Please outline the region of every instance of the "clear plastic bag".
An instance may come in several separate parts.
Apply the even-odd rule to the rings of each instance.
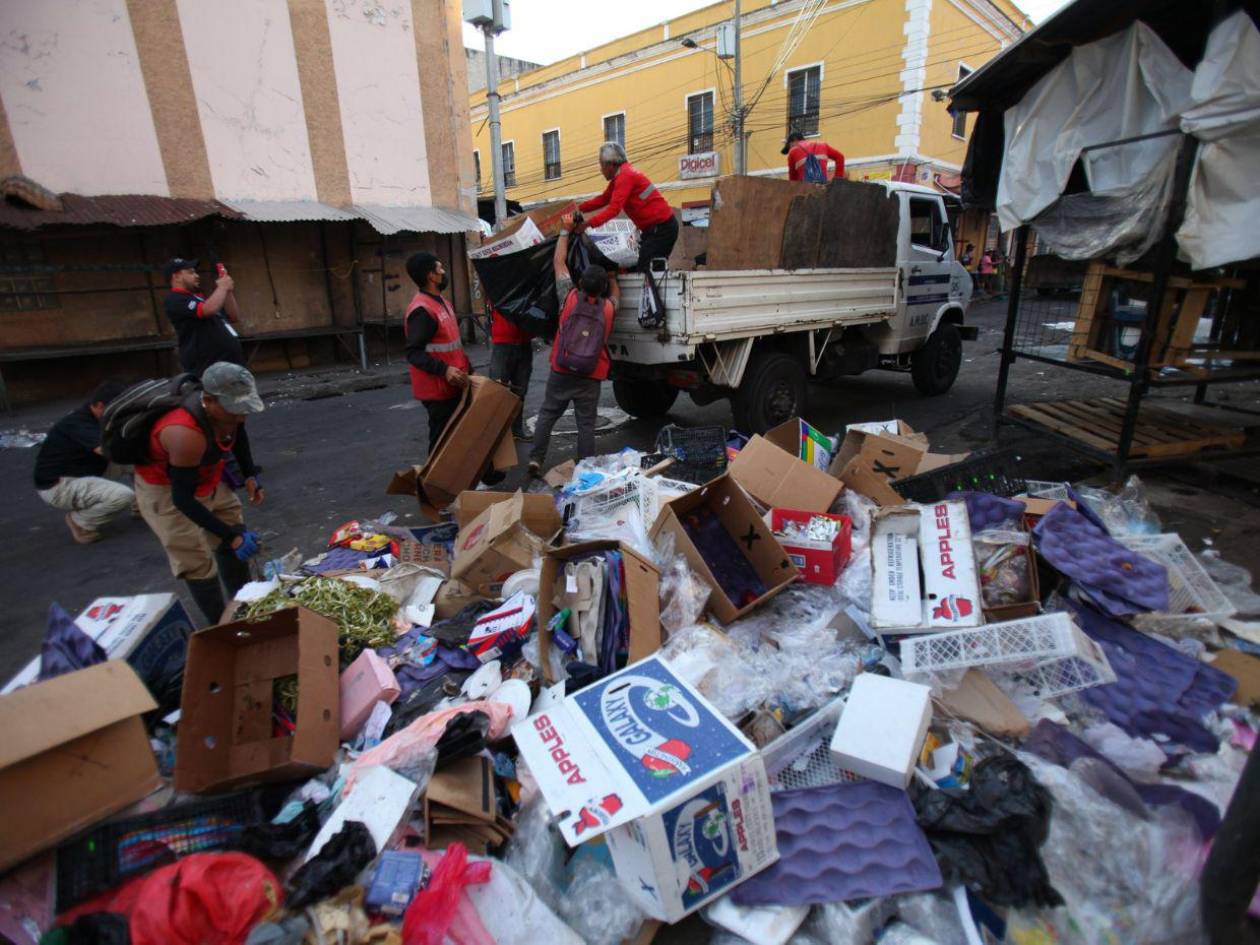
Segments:
[[[767,700],[772,691],[769,681],[763,676],[753,651],[705,623],[683,628],[671,636],[661,653],[679,675],[694,686],[727,718],[738,719]]]
[[[975,534],[972,540],[982,592],[984,606],[988,608],[1028,602],[1032,596],[1031,562],[1027,552],[1031,537],[1028,533],[1006,529],[988,529]]]
[[[559,912],[562,896],[566,850],[564,842],[558,831],[551,826],[548,807],[541,797],[537,797],[522,808],[516,820],[515,831],[506,851],[505,860],[519,875],[527,879],[541,901],[554,911]]]
[[[684,556],[675,553],[675,540],[672,533],[665,533],[654,547],[654,558],[660,569],[660,619],[667,640],[682,628],[698,624],[712,591],[711,586],[692,569]]]
[[[1134,474],[1127,480],[1119,493],[1108,497],[1097,510],[1108,530],[1115,537],[1130,535],[1148,535],[1159,534],[1162,529],[1159,517],[1151,508],[1145,496],[1144,488],[1139,478]]]
[[[1056,801],[1048,836],[1040,851],[1051,878],[1066,904],[1053,910],[1041,910],[1035,917],[1012,912],[1018,927],[1035,928],[1039,920],[1060,931],[1058,940],[1090,945],[1194,945],[1206,941],[1199,913],[1198,871],[1202,849],[1200,833],[1192,818],[1175,805],[1148,809],[1144,819],[1101,796],[1074,767],[1069,770],[1022,751],[1018,756]],[[1093,777],[1103,765],[1095,764],[1083,767]]]
[[[1252,575],[1247,569],[1224,560],[1217,549],[1210,548],[1201,551],[1198,557],[1201,564],[1236,608],[1238,617],[1260,616],[1260,595],[1252,591]]]
[[[899,920],[941,945],[967,945],[968,937],[958,913],[958,909],[952,897],[942,893],[924,892],[895,897],[892,901],[894,910]]]
[[[596,510],[589,510],[567,528],[565,536],[566,543],[574,544],[588,541],[603,540],[623,542],[645,557],[651,558],[653,554],[653,545],[648,535],[648,530],[637,506],[633,504],[624,504],[603,512]]]
[[[634,936],[647,917],[631,900],[612,871],[594,857],[583,857],[575,868],[572,881],[561,902],[560,917],[589,945],[618,945]]]

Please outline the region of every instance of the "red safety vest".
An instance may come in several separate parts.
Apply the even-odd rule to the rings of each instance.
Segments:
[[[471,366],[460,339],[458,323],[452,307],[446,299],[439,299],[422,292],[417,292],[410,303],[405,318],[404,331],[408,328],[406,322],[421,308],[435,319],[438,330],[426,346],[426,352],[440,361],[466,372],[470,371]],[[460,392],[443,378],[421,370],[413,365],[409,365],[413,396],[419,400],[447,400],[458,396]]]

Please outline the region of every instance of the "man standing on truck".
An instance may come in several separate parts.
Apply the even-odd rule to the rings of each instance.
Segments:
[[[456,410],[462,389],[467,386],[471,365],[461,343],[458,322],[452,306],[441,294],[449,282],[443,265],[435,254],[420,251],[407,259],[406,270],[418,289],[408,306],[404,319],[407,357],[413,395],[425,408],[428,420],[428,455],[432,455],[440,437]]]
[[[531,479],[540,476],[554,425],[572,402],[578,431],[576,459],[580,460],[595,453],[595,431],[601,382],[608,377],[612,365],[607,346],[620,296],[615,274],[606,272],[600,265],[590,265],[580,276],[577,286],[573,285],[566,263],[570,220],[566,216],[553,256],[558,294],[564,293],[557,330],[550,354],[550,372],[536,423],[533,442],[529,456],[528,472]]]
[[[578,205],[582,214],[599,210],[589,219],[578,220],[572,229],[575,235],[588,228],[597,228],[624,211],[640,232],[640,245],[637,268],[641,272],[648,272],[652,258],[669,258],[679,235],[679,227],[672,208],[649,179],[629,163],[624,147],[614,142],[606,142],[599,150],[600,172],[609,183],[602,194]]]
[[[795,131],[788,135],[780,154],[788,156],[789,180],[825,184],[830,180],[844,177],[845,159],[841,152],[822,141],[807,141],[801,132]],[[830,161],[830,173],[827,166]]]

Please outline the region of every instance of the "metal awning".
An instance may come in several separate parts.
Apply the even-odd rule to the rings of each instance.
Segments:
[[[390,235],[400,232],[432,232],[449,234],[480,231],[480,225],[476,216],[453,210],[436,207],[410,207],[355,204],[351,209],[354,214],[364,220],[382,235]]]
[[[282,222],[305,221],[351,221],[358,218],[354,213],[315,201],[290,200],[286,201],[253,200],[222,201],[227,206],[238,212],[246,219],[257,222]]]

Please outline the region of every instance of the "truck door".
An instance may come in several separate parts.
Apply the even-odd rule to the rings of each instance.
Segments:
[[[951,295],[951,280],[955,278],[949,227],[940,198],[928,195],[906,194],[910,243],[907,257],[900,262],[904,281],[906,339],[925,337],[932,328],[935,318]]]

